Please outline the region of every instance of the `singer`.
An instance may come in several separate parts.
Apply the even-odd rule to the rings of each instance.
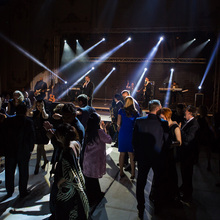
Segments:
[[[143,91],[144,102],[143,103],[143,107],[147,108],[148,106],[148,104],[151,99],[151,85],[152,87],[150,80],[149,82],[149,78],[146,77],[145,79]]]
[[[85,77],[85,81],[83,85],[82,86],[82,94],[84,94],[88,96],[88,105],[91,106],[92,106],[92,101],[93,95],[94,85],[90,80],[90,76],[88,75],[86,76]]]

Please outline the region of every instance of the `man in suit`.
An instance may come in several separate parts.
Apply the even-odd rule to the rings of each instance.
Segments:
[[[145,79],[143,91],[144,101],[144,107],[147,107],[149,102],[151,98],[151,81],[150,83],[149,78],[146,77]]]
[[[127,96],[131,96],[130,92],[127,90],[123,90],[121,93],[121,95],[123,99],[124,101]],[[135,107],[138,111],[138,112],[141,116],[142,112],[142,111],[137,101],[133,98],[135,106]]]
[[[85,77],[85,81],[82,87],[82,93],[88,96],[88,105],[91,106],[92,106],[92,101],[93,95],[94,85],[90,80],[90,76],[88,75],[86,76]]]
[[[43,81],[43,77],[40,77],[39,81],[37,81],[35,86],[34,89],[34,94],[37,100],[43,100],[45,98],[47,89],[47,84]]]
[[[162,189],[163,183],[163,171],[165,159],[165,150],[168,146],[169,135],[169,131],[168,122],[162,119],[160,119],[157,113],[161,108],[160,100],[151,100],[149,103],[149,113],[147,116],[138,118],[135,123],[133,134],[133,142],[132,140],[134,151],[135,161],[137,161],[138,171],[137,183],[136,192],[137,204],[138,202],[137,208],[139,212],[139,218],[143,220],[143,216],[145,207],[145,202],[144,191],[148,175],[150,168],[152,168],[154,173],[154,195],[155,203],[154,201],[155,209],[155,214],[158,209],[162,201],[162,194],[164,193]]]
[[[6,119],[5,124],[5,130],[6,142],[5,146],[7,146],[5,149],[5,181],[7,193],[7,197],[11,197],[14,191],[14,178],[16,166],[18,165],[19,173],[19,189],[20,197],[24,197],[30,193],[27,189],[27,185],[29,176],[29,162],[32,150],[33,151],[35,140],[33,121],[26,117],[27,107],[21,104],[22,105],[17,106],[16,115],[15,117],[11,117]]]
[[[192,196],[193,188],[192,183],[193,167],[197,145],[197,138],[199,129],[199,125],[196,119],[195,120],[196,108],[193,106],[189,105],[186,109],[185,113],[186,123],[182,125],[181,131],[182,141],[182,145],[180,149],[180,162],[182,181],[182,185],[180,188],[181,195],[184,201],[185,200],[191,200]]]

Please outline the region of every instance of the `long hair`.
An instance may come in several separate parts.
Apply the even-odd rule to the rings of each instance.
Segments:
[[[71,124],[65,123],[64,123],[59,125],[55,132],[55,135],[59,135],[65,137],[65,140],[64,147],[67,148],[69,147],[71,141],[75,140],[77,141],[79,140],[79,136],[77,131],[75,127],[70,125]]]
[[[91,114],[87,123],[86,136],[86,144],[91,144],[95,142],[97,143],[98,139],[99,141],[99,136],[98,131],[100,128],[100,123],[101,119],[99,115],[100,114],[98,114],[94,112],[94,113]]]
[[[137,109],[136,109],[134,104],[134,100],[131,96],[127,96],[125,99],[124,109],[127,117],[136,116],[138,113]]]

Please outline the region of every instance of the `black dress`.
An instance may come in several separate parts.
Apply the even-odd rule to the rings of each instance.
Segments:
[[[167,181],[167,192],[168,200],[173,201],[179,197],[178,181],[178,177],[176,167],[176,154],[177,148],[181,147],[179,146],[171,146],[168,151],[167,154],[167,164],[166,171],[167,177],[166,175]],[[179,126],[176,124],[172,124],[170,127],[170,135],[171,143],[177,141],[175,133],[175,129]]]
[[[43,120],[42,114],[38,111],[37,110],[33,112],[33,119],[35,130],[36,141],[35,144],[48,144],[49,140],[46,134],[46,130],[44,129],[43,124],[45,120],[44,118]]]
[[[52,219],[58,219],[85,220],[89,218],[89,205],[87,197],[85,191],[85,184],[83,175],[81,169],[73,151],[70,147],[66,150],[61,152],[60,158],[55,171],[54,181],[51,192],[50,199],[50,209],[52,213]],[[57,183],[64,177],[65,182],[61,184],[58,189]]]

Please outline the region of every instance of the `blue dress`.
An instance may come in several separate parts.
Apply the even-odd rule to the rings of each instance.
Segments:
[[[119,152],[133,152],[132,141],[132,137],[134,125],[136,118],[139,117],[139,114],[135,115],[137,116],[127,117],[124,109],[120,109],[118,113],[120,116],[121,114],[121,125],[118,137],[118,146]]]

